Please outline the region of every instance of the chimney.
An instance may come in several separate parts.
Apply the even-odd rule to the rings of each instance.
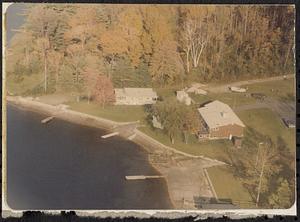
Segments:
[[[220,113],[222,118],[223,116],[225,118],[226,117],[226,113],[222,111]]]

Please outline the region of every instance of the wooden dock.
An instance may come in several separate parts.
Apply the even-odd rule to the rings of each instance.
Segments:
[[[134,175],[130,176],[125,176],[126,180],[140,180],[151,179],[155,179],[164,178],[164,176],[160,175],[152,175],[148,176],[142,175]]]
[[[118,135],[120,133],[118,132],[115,132],[101,136],[101,138],[107,138]]]
[[[42,125],[43,124],[47,123],[53,119],[54,119],[54,116],[51,116],[46,118],[42,120],[41,121]]]
[[[131,140],[135,138],[136,136],[136,134],[133,134],[127,138],[130,140]]]

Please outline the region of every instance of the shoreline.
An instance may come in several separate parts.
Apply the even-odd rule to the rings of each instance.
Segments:
[[[194,156],[167,146],[163,144],[142,132],[135,128],[132,132],[136,135],[131,141],[138,145],[148,153],[148,162],[159,174],[163,175],[172,209],[182,209],[182,205],[186,209],[196,209],[193,202],[189,197],[185,199],[185,190],[178,188],[178,186],[184,187],[185,181],[184,177],[187,172],[182,172],[182,177],[173,175],[175,170],[179,171],[186,168],[191,171],[198,170],[202,171],[205,169],[213,166],[227,164],[220,161],[211,159],[203,156]],[[71,110],[63,106],[59,105],[55,106],[37,101],[32,98],[28,98],[7,96],[7,102],[22,108],[35,112],[47,115],[70,122],[81,125],[98,128],[109,132],[113,132],[115,128],[124,125],[134,123],[132,122],[122,123]],[[202,192],[204,196],[217,199],[214,193],[214,189],[209,181],[209,179],[204,172],[201,182],[196,180],[198,179],[188,178],[187,179],[196,181],[190,187],[192,195],[194,195],[193,190],[199,186],[199,184],[207,188]],[[120,133],[120,137],[124,139],[128,139],[128,133]],[[178,197],[178,191],[184,197]],[[199,164],[201,168],[195,166]]]

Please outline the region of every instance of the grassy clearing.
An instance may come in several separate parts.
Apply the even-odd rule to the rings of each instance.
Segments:
[[[143,106],[125,106],[121,105],[113,106],[115,105],[109,106],[105,106],[104,109],[101,105],[93,103],[88,104],[85,100],[84,102],[69,102],[70,109],[88,114],[105,118],[115,121],[124,122],[135,121],[139,120],[143,122],[146,117]]]
[[[247,97],[246,94],[242,93],[237,93],[227,92],[225,93],[209,93],[206,95],[197,95],[193,93],[189,93],[189,95],[194,101],[197,105],[200,105],[207,102],[211,101],[218,100],[227,104],[231,107],[233,108],[242,105],[255,103],[256,101],[255,99],[251,97]],[[158,95],[162,97],[165,101],[166,100],[177,97],[175,92],[179,89],[177,88],[165,88],[163,89],[158,89],[157,91]]]
[[[175,144],[172,144],[168,136],[159,129],[153,129],[150,127],[141,127],[140,130],[158,141],[166,145],[187,153],[195,155],[203,155],[207,157],[214,158],[223,161],[229,162],[229,158],[227,153],[228,149],[234,148],[231,142],[227,140],[220,140],[202,141],[200,143],[194,135],[190,135],[188,140],[189,140],[188,144],[185,144],[181,134],[176,135],[175,140]]]
[[[293,78],[291,79],[283,80],[279,80],[267,82],[253,84],[242,86],[244,87],[248,87],[248,92],[251,93],[262,93],[266,95],[275,99],[284,100],[289,100],[294,101],[295,99],[295,79]]]
[[[281,136],[287,144],[289,148],[293,151],[294,151],[296,146],[295,143],[295,129],[288,129],[277,115],[270,110],[268,109],[254,109],[250,110],[242,111],[238,113],[237,113],[246,126],[253,128],[259,132],[266,135],[270,136],[273,141],[276,142],[278,136]]]
[[[212,182],[216,192],[219,199],[229,199],[231,200],[233,204],[237,205],[242,208],[255,208],[255,206],[251,197],[251,196],[247,190],[243,185],[241,180],[233,176],[233,172],[231,172],[231,168],[226,166],[221,166],[217,167],[214,167],[207,169],[210,178]]]

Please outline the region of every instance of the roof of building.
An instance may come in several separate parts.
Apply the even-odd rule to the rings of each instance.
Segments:
[[[116,95],[118,96],[123,95],[123,96],[136,97],[157,97],[157,95],[155,91],[154,92],[152,88],[115,88],[114,90]]]
[[[244,127],[246,127],[238,117],[228,105],[217,100],[213,101],[198,109],[198,110],[200,114],[206,123],[209,127],[210,128],[215,128],[232,124],[235,124]]]

